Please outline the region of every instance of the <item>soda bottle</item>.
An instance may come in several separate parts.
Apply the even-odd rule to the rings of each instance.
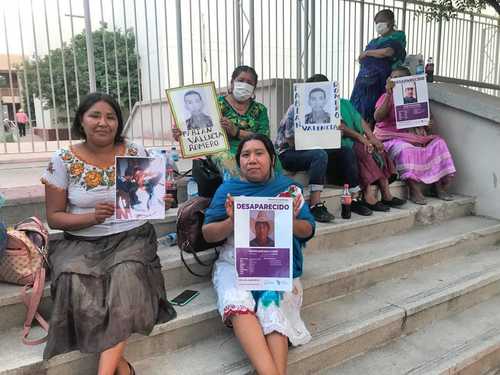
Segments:
[[[177,195],[177,185],[174,176],[174,172],[173,168],[168,168],[167,171],[166,182],[165,184],[166,188],[166,192],[167,194],[171,194],[174,199],[174,203],[172,204],[172,208],[176,208],[178,206]]]
[[[433,82],[434,71],[434,67],[433,58],[431,57],[429,57],[427,63],[425,67],[426,78],[427,82]]]
[[[351,207],[352,199],[351,195],[349,191],[349,186],[350,185],[346,184],[344,186],[344,190],[341,199],[341,215],[343,219],[350,219],[351,217]]]

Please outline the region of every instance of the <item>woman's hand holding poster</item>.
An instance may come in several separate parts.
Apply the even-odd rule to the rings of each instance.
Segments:
[[[289,198],[272,198],[234,197],[234,219],[235,263],[238,287],[245,290],[265,290],[292,291],[293,231],[293,200]]]
[[[318,149],[331,149],[340,148],[341,140],[341,133],[338,127],[340,122],[339,93],[338,82],[314,82],[310,83],[294,83],[295,133],[295,146],[296,150]]]
[[[229,146],[225,133],[221,127],[221,116],[219,107],[217,103],[217,98],[214,82],[191,85],[166,90],[169,105],[177,127],[181,131],[180,141],[182,157],[187,158],[192,158],[216,153],[222,151],[228,150]]]
[[[395,85],[393,89],[393,96],[396,124],[398,129],[426,126],[429,124],[429,108],[428,89],[425,74],[420,75],[408,76],[392,79]]]

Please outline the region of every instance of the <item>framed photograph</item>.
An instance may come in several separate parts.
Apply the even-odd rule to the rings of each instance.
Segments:
[[[297,150],[320,149],[333,149],[340,148],[341,138],[341,133],[338,127],[340,123],[339,88],[337,82],[316,82],[312,83],[294,83],[295,133],[295,147]]]
[[[235,221],[234,235],[235,247],[235,263],[238,287],[245,290],[265,290],[292,291],[293,229],[293,199],[282,197],[267,198],[247,197],[235,197],[235,211],[234,215]],[[279,224],[279,230],[275,230]]]
[[[429,122],[430,115],[429,106],[428,89],[425,74],[409,76],[392,79],[395,84],[393,91],[394,108],[397,128],[402,129],[414,127],[427,126]]]
[[[229,149],[229,144],[226,135],[221,126],[221,116],[216,93],[214,82],[179,87],[165,90],[168,100],[177,128],[181,131],[180,143],[182,156],[185,158],[191,158],[208,155],[224,151]]]
[[[130,220],[163,219],[165,216],[165,205],[164,201],[165,189],[165,159],[161,157],[144,157],[116,156],[116,178],[115,217],[117,221]]]

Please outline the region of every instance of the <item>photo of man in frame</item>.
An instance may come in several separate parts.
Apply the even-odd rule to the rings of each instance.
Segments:
[[[325,90],[321,88],[317,87],[311,90],[308,95],[308,104],[311,108],[311,112],[307,113],[305,116],[305,124],[318,124],[329,123],[331,122],[330,113],[324,110],[324,108],[327,103],[327,95]]]
[[[200,129],[214,126],[212,120],[210,116],[203,112],[204,102],[201,93],[195,90],[188,90],[184,95],[184,105],[185,109],[189,112],[190,116],[185,122],[187,130]]]

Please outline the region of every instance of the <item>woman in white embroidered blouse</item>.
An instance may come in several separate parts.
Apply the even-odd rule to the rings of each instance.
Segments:
[[[50,245],[49,260],[51,265],[53,309],[51,317],[48,341],[44,353],[46,359],[73,350],[89,353],[99,353],[98,375],[123,375],[134,374],[133,368],[123,357],[126,341],[132,333],[149,334],[156,323],[168,321],[177,315],[167,300],[157,250],[156,234],[152,225],[145,221],[114,221],[115,180],[115,155],[146,156],[146,152],[142,147],[126,142],[121,135],[123,128],[123,120],[119,106],[113,98],[105,94],[93,93],[84,98],[76,112],[72,131],[83,138],[84,142],[57,151],[53,156],[42,178],[45,185],[47,219],[51,228],[64,230],[64,238]],[[171,197],[166,197],[167,208],[172,201]]]

